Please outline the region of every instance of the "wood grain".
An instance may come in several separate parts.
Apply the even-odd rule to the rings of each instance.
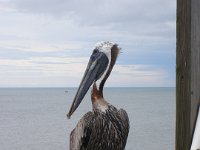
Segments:
[[[198,108],[200,101],[200,0],[177,0],[177,31],[176,62],[176,120],[176,150],[189,150],[191,144],[196,118]]]

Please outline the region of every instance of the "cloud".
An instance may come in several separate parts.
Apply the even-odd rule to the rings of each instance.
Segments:
[[[0,16],[1,22],[10,22],[10,24],[4,26],[0,32],[2,36],[2,32],[6,36],[17,35],[25,39],[24,41],[38,43],[40,41],[48,43],[66,42],[74,41],[83,42],[90,41],[93,43],[99,41],[99,39],[104,40],[110,40],[127,44],[150,44],[161,45],[175,41],[175,2],[172,0],[168,1],[156,0],[148,2],[144,0],[129,0],[121,1],[105,0],[97,2],[89,0],[84,1],[60,0],[11,0],[7,2],[7,7],[16,10],[10,14],[11,20]],[[9,25],[15,24],[15,26],[11,26]]]
[[[175,2],[171,0],[169,1],[156,0],[152,1],[138,0],[121,0],[117,1],[111,0],[104,0],[96,2],[97,1],[89,0],[82,1],[76,0],[45,0],[39,1],[41,0],[11,0],[10,3],[17,9],[23,12],[40,13],[53,15],[58,17],[60,16],[73,17],[81,19],[82,17],[82,20],[88,18],[88,20],[83,21],[87,23],[93,22],[98,24],[103,23],[114,22],[112,21],[119,22],[130,22],[134,21],[133,19],[141,20],[143,22],[145,21],[144,18],[151,20],[161,20],[159,19],[166,20],[170,19],[173,15],[173,11],[175,11]],[[168,11],[162,11],[166,9]]]
[[[116,86],[121,86],[119,85],[128,86],[134,86],[138,87],[143,86],[164,86],[162,85],[169,86],[173,83],[166,80],[167,76],[167,75],[166,71],[155,67],[156,66],[148,65],[116,65],[111,76],[111,79],[109,79],[111,83],[109,84]]]
[[[80,82],[86,67],[88,58],[75,58],[69,57],[63,58],[45,57],[41,58],[36,56],[35,58],[31,58],[27,60],[18,60],[8,59],[0,60],[0,71],[1,69],[0,78],[1,87],[8,82],[7,86],[17,86],[15,85],[24,86],[31,86],[29,85],[42,86],[56,85],[63,86],[78,86]],[[108,80],[107,86],[163,86],[166,84],[165,79],[166,73],[162,70],[159,69],[152,66],[142,65],[116,65],[111,76]],[[55,80],[49,80],[53,78]]]
[[[121,0],[117,1],[111,0],[103,0],[98,2],[90,0],[83,1],[73,0],[75,1],[69,0],[64,1],[62,0],[11,0],[10,3],[11,7],[23,13],[28,13],[41,15],[48,16],[52,16],[58,20],[64,20],[69,22],[77,27],[77,30],[81,26],[82,30],[84,27],[88,33],[88,36],[92,38],[98,38],[102,37],[107,36],[107,38],[115,38],[116,39],[121,38],[123,41],[124,37],[128,42],[138,39],[136,42],[139,40],[152,41],[150,40],[157,41],[169,42],[174,35],[175,31],[175,1],[171,0],[170,1],[156,0],[152,1],[138,0],[127,0],[123,1]],[[92,36],[91,32],[96,34]]]
[[[151,86],[163,86],[174,85],[175,75],[174,76],[175,58],[175,1],[171,0],[167,1],[159,0],[148,1],[142,0],[121,0],[117,1],[111,0],[94,1],[90,0],[81,1],[75,0],[0,0],[0,27],[0,86],[9,86],[13,85],[26,86],[30,85],[37,86],[73,86],[77,85],[86,66],[88,58],[95,43],[99,41],[107,40],[117,42],[122,48],[123,52],[118,60],[116,68],[108,82],[108,86]]]
[[[31,86],[72,86],[79,77],[79,74],[83,72],[86,66],[84,58],[71,58],[73,57],[66,58],[57,58],[45,57],[41,58],[37,57],[32,58],[24,60],[22,59],[17,60],[11,59],[0,59],[0,71],[1,69],[0,76],[0,83],[1,81],[0,87],[8,86],[10,87],[15,86],[13,87],[18,86],[22,87]]]

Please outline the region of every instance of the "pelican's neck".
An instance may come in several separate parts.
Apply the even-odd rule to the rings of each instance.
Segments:
[[[99,90],[97,87],[96,82],[94,82],[92,90],[91,98],[93,106],[93,110],[98,110],[104,112],[106,111],[108,107],[108,103],[106,101],[103,97],[103,87],[102,90]]]
[[[103,88],[98,88],[96,82],[93,83],[91,98],[92,102],[92,103],[99,100],[103,99]]]

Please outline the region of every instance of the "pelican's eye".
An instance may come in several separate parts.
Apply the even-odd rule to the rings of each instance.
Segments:
[[[90,59],[93,61],[97,58],[98,54],[99,51],[96,49],[94,49]]]
[[[93,52],[93,54],[100,52],[96,49],[94,49]]]

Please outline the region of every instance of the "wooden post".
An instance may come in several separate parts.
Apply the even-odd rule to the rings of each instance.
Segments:
[[[198,111],[198,107],[200,103],[200,0],[177,0],[177,40],[176,55],[177,53],[176,60],[176,96],[176,150],[189,150],[190,148],[193,134]]]

